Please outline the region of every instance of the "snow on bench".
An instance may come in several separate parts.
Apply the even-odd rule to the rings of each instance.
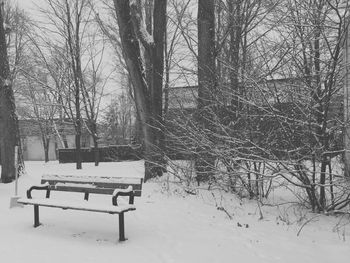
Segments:
[[[27,191],[27,198],[22,198],[18,200],[18,203],[34,206],[34,227],[38,227],[40,225],[39,218],[39,206],[58,208],[76,210],[96,212],[100,212],[119,215],[119,241],[125,241],[124,213],[130,211],[136,210],[134,203],[134,196],[141,196],[142,182],[143,182],[142,178],[102,177],[104,176],[85,176],[63,175],[43,175],[41,181],[42,185],[37,185],[30,187]],[[73,200],[50,199],[51,191],[60,191],[67,192],[84,193],[84,200],[79,201]],[[111,204],[96,204],[88,202],[89,194],[103,194],[111,196]],[[43,190],[47,192],[45,198],[32,198],[32,190]],[[117,201],[119,196],[125,196],[129,197],[129,204],[119,206]]]
[[[71,175],[62,175],[46,174],[44,175],[43,175],[41,180],[44,181],[55,181],[60,182],[58,181],[69,182],[78,182],[95,183],[93,184],[100,183],[105,183],[124,184],[130,185],[135,184],[139,184],[141,179],[142,178],[132,177],[115,177],[97,176],[93,176]]]
[[[67,209],[79,210],[86,211],[100,212],[113,214],[117,214],[129,211],[136,210],[135,206],[133,205],[113,206],[115,205],[104,205],[96,204],[84,201],[76,201],[62,200],[52,199],[34,198],[28,199],[30,198],[22,198],[17,201],[23,204],[37,205],[41,206],[58,208]]]
[[[141,196],[143,179],[134,177],[117,177],[95,176],[57,175],[47,174],[42,176],[41,182],[42,184],[47,183],[50,185],[50,190],[63,191],[79,191],[81,188],[80,192],[100,194],[113,194],[115,189],[124,189],[130,186],[132,186],[134,192],[134,196]],[[87,191],[89,185],[91,189]]]

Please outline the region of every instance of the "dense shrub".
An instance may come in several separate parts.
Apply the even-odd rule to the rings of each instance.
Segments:
[[[138,145],[139,146],[123,145],[115,145],[111,146],[102,147],[98,148],[99,152],[100,160],[98,161],[103,162],[121,161],[128,160],[139,160],[143,158],[143,154],[142,147]],[[58,158],[60,163],[72,163],[76,161],[75,148],[70,148],[68,149],[58,149]],[[94,162],[94,148],[81,148],[82,160],[84,162]]]

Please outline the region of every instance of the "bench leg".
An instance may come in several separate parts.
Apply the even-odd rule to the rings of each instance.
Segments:
[[[85,192],[84,195],[84,200],[88,201],[89,197],[89,192]]]
[[[120,213],[119,216],[119,241],[124,241],[126,240],[125,235],[124,219],[124,213]]]
[[[40,225],[39,218],[39,207],[38,205],[34,205],[34,227],[38,227]]]

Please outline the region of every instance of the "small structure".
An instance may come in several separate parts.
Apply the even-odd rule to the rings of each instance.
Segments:
[[[19,120],[19,124],[23,153],[23,157],[25,161],[45,161],[45,154],[41,130],[39,124],[36,120],[32,119],[23,119]],[[49,160],[58,160],[58,155],[57,153],[58,149],[67,148],[75,148],[75,132],[73,123],[68,121],[54,121],[52,127],[51,131],[48,135],[49,139],[49,145],[48,152]],[[93,145],[91,136],[89,134],[85,129],[82,134],[82,147],[89,147]]]

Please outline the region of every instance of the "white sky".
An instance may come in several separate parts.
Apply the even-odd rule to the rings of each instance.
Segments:
[[[31,15],[35,14],[36,8],[37,10],[36,5],[41,6],[47,2],[44,0],[9,0],[15,2],[22,8],[26,10],[26,12],[30,13]]]

